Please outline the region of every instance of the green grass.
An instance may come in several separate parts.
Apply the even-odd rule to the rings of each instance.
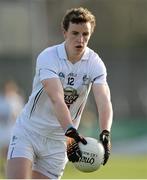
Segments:
[[[76,169],[75,168],[72,163],[68,163],[68,164],[65,169],[64,175],[63,175],[62,179],[147,179],[147,155],[145,156],[133,156],[129,157],[123,156],[111,156],[110,160],[109,161],[105,166],[101,166],[101,168],[95,172],[91,173],[83,173],[79,171]],[[0,179],[4,178],[0,172]],[[1,163],[0,165],[1,167]]]
[[[72,163],[68,163],[68,165],[67,165],[63,176],[62,179],[147,179],[147,156],[125,157],[126,156],[121,157],[111,156],[110,160],[109,161],[105,166],[101,166],[101,168],[95,172],[89,173],[83,173],[79,171],[76,169],[75,168]]]
[[[6,161],[2,158],[0,158],[0,179],[4,179],[4,177],[5,171],[4,173],[5,169],[5,165]]]

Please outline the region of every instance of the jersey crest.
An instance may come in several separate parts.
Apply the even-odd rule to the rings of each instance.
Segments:
[[[72,103],[73,105],[73,101],[74,103],[79,96],[77,93],[77,90],[71,87],[66,87],[64,90],[64,98],[66,105],[67,103],[68,109]]]

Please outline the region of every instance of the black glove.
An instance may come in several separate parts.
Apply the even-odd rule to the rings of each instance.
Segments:
[[[72,138],[72,140],[70,140],[70,141],[67,145],[67,154],[69,161],[76,162],[80,161],[79,160],[82,156],[81,150],[80,149],[78,143],[81,142],[84,144],[87,144],[87,141],[81,136],[79,134],[75,128],[71,127],[66,131],[65,135],[68,137]]]
[[[100,137],[100,140],[102,143],[104,147],[105,152],[104,156],[104,160],[103,164],[104,166],[107,162],[109,158],[110,154],[111,147],[110,138],[110,132],[106,130],[103,130],[102,133],[101,132],[99,139]]]

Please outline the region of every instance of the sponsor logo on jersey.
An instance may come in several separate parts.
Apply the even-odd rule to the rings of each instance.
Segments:
[[[72,72],[67,75],[70,77],[77,77],[77,74]]]
[[[60,71],[59,76],[61,78],[65,78],[65,76],[62,71],[61,73]]]
[[[59,75],[60,80],[62,84],[64,84],[65,76],[66,75],[62,72],[61,72],[57,75]]]
[[[81,85],[88,85],[90,82],[90,77],[89,79],[87,75],[84,75],[83,78],[83,84]]]
[[[74,103],[79,96],[77,93],[77,90],[71,87],[66,87],[64,90],[64,98],[65,102],[69,108],[72,103],[73,105],[73,101]]]

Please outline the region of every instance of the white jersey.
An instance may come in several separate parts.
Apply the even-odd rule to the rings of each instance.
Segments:
[[[46,49],[38,56],[37,60],[36,69],[36,73],[34,78],[32,94],[31,95],[28,102],[24,108],[24,109],[18,120],[16,121],[26,129],[36,132],[44,136],[57,139],[64,139],[64,132],[55,114],[52,102],[46,93],[41,82],[42,80],[50,78],[59,78],[62,84],[64,91],[64,98],[67,105],[70,111],[73,121],[75,128],[78,128],[81,117],[92,83],[96,83],[105,84],[106,82],[106,69],[104,64],[98,55],[94,51],[87,47],[83,56],[80,61],[74,64],[68,61],[65,49],[65,44],[63,43],[58,45],[50,47]]]

